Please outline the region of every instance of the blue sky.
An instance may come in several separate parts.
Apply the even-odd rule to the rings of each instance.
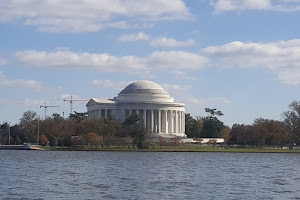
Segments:
[[[205,116],[204,107],[220,109],[225,114],[219,119],[229,126],[235,123],[251,124],[258,117],[281,120],[281,115],[293,100],[300,100],[300,30],[299,26],[300,12],[300,0],[153,0],[149,1],[127,0],[59,0],[55,1],[45,0],[36,1],[32,0],[8,0],[0,2],[0,118],[0,122],[17,123],[25,111],[32,110],[44,117],[44,109],[39,105],[60,106],[47,108],[47,115],[51,116],[54,112],[67,116],[70,111],[70,103],[62,101],[72,95],[74,99],[113,98],[132,81],[141,80],[151,80],[163,86],[177,102],[185,102],[186,111],[194,116]],[[85,101],[73,102],[73,110],[80,112],[86,111]]]

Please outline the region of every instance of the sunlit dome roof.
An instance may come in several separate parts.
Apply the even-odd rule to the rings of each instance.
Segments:
[[[134,103],[138,102],[149,103],[167,103],[174,102],[174,100],[161,86],[154,82],[150,81],[137,81],[130,84],[121,91],[115,99],[118,103],[125,102],[129,102]]]
[[[122,94],[142,93],[160,94],[164,94],[168,95],[168,94],[161,86],[154,82],[150,81],[137,81],[130,84],[119,93],[119,95]]]

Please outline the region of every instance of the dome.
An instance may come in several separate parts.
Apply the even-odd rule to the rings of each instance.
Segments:
[[[115,99],[120,102],[170,102],[174,102],[174,99],[171,97],[169,95],[161,86],[154,82],[150,81],[137,81],[130,84],[121,91]]]
[[[168,94],[161,86],[154,82],[150,81],[137,81],[130,84],[119,93],[120,94],[144,93],[161,94]]]

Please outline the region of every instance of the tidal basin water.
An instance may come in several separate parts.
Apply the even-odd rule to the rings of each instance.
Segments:
[[[300,199],[300,154],[237,153],[169,152],[111,152],[43,151],[26,151],[0,150],[0,199],[36,199],[156,199],[258,199]]]

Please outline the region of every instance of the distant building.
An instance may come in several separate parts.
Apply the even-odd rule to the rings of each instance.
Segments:
[[[146,130],[154,133],[158,133],[160,136],[167,137],[172,137],[176,136],[185,137],[185,104],[181,103],[176,103],[172,97],[159,85],[150,81],[138,81],[130,84],[118,94],[118,96],[112,99],[104,99],[94,98],[90,99],[86,106],[87,106],[88,116],[89,119],[98,118],[104,118],[113,117],[122,122],[131,115],[134,114],[138,115]]]

